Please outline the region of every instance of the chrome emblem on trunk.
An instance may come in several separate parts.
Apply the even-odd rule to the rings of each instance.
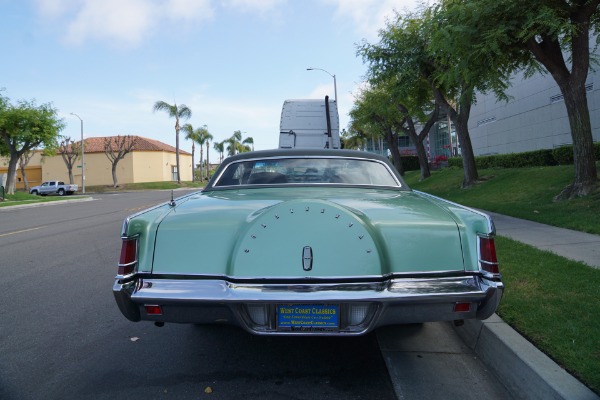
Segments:
[[[302,256],[303,270],[308,271],[312,270],[313,256],[312,248],[309,246],[305,246],[303,249]]]

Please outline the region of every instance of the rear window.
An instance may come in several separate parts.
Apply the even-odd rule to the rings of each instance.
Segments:
[[[214,183],[214,187],[221,187],[243,185],[264,185],[331,184],[400,187],[400,183],[393,174],[385,163],[364,159],[338,158],[275,158],[241,161],[230,164],[222,173]]]

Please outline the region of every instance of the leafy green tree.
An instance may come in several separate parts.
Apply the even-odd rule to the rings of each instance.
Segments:
[[[19,100],[16,105],[11,104],[8,98],[0,95],[0,154],[9,156],[7,183],[7,194],[14,194],[15,188],[15,180],[18,160],[24,154],[41,146],[48,148],[56,148],[59,134],[65,125],[62,119],[57,118],[57,111],[49,103],[38,106],[34,101]]]
[[[368,75],[372,83],[394,82],[395,97],[402,99],[404,108],[411,114],[417,108],[434,110],[431,100],[449,115],[455,125],[460,144],[464,172],[463,187],[469,187],[478,181],[478,174],[468,128],[468,121],[476,90],[484,92],[491,90],[501,92],[506,85],[505,72],[495,69],[487,63],[469,57],[466,48],[448,46],[439,32],[445,25],[445,16],[438,9],[430,8],[415,13],[397,14],[395,20],[389,23],[386,28],[380,32],[379,44],[373,45],[363,42],[357,51],[369,65]],[[476,38],[465,33],[468,41]],[[425,89],[429,92],[427,96],[423,95]],[[430,102],[428,108],[424,101]]]
[[[391,97],[388,92],[378,85],[367,89],[363,89],[357,98],[350,112],[350,116],[356,124],[366,131],[370,131],[384,138],[392,156],[392,161],[397,170],[403,175],[404,171],[402,166],[401,157],[398,146],[398,128],[402,121],[402,117],[393,103]]]
[[[597,34],[600,22],[600,0],[500,0],[445,0],[438,7],[446,18],[443,34],[448,44],[455,46],[466,46],[464,38],[466,32],[479,39],[469,45],[472,60],[493,65],[498,70],[524,70],[526,77],[539,72],[551,74],[563,95],[569,119],[573,144],[575,171],[574,181],[559,194],[556,199],[572,198],[589,194],[598,186],[598,177],[594,159],[593,139],[585,84],[592,59],[590,53],[590,33]]]
[[[357,150],[361,150],[367,147],[367,137],[364,131],[360,128],[359,124],[355,123],[352,121],[350,125],[348,130],[343,129],[341,136],[342,148],[346,149]]]
[[[163,101],[157,101],[153,107],[153,112],[160,111],[164,111],[172,118],[176,119],[175,127],[176,137],[176,155],[177,177],[177,182],[181,184],[180,171],[179,143],[179,133],[181,128],[180,123],[180,119],[189,119],[192,114],[191,110],[184,104],[178,106],[177,104],[171,105]]]

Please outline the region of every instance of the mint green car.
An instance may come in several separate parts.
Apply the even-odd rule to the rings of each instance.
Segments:
[[[482,213],[409,188],[386,158],[366,152],[339,150],[283,150],[244,153],[225,159],[204,190],[128,217],[123,224],[121,254],[113,292],[121,313],[131,321],[153,321],[160,327],[166,322],[204,324],[234,324],[255,334],[274,335],[360,335],[384,325],[488,318],[497,310],[503,291],[494,244],[494,227],[490,217]]]

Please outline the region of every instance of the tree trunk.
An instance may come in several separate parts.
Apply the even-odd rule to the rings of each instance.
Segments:
[[[563,95],[569,119],[573,144],[575,174],[574,181],[555,197],[555,201],[588,195],[598,184],[598,177],[595,162],[592,133],[585,84],[588,74],[590,62],[590,26],[594,25],[592,19],[598,8],[598,0],[585,2],[574,2],[570,16],[571,22],[576,27],[570,39],[571,62],[565,62],[564,53],[559,38],[547,37],[542,37],[542,41],[537,41],[538,37],[533,37],[526,42],[526,47],[534,56],[550,73],[559,87]],[[569,63],[571,68],[569,73]]]
[[[207,140],[206,147],[207,158],[206,167],[206,175],[208,181],[210,179],[209,172],[209,143]]]
[[[390,149],[391,154],[393,163],[396,168],[402,177],[405,174],[402,163],[397,141],[396,134],[389,127],[386,131],[386,140]]]
[[[478,172],[468,129],[468,115],[466,119],[460,113],[454,121],[456,125],[456,130],[458,137],[463,162],[464,176],[462,188],[466,188],[469,187],[476,183],[478,179]]]
[[[177,126],[176,131],[176,158],[177,178],[177,182],[180,183],[181,183],[180,172],[180,166],[179,147],[179,129]]]
[[[585,81],[575,83],[571,81],[566,85],[561,85],[561,91],[564,97],[565,105],[567,109],[573,144],[573,148],[575,175],[573,183],[562,190],[554,199],[556,201],[586,196],[592,192],[598,184],[598,177],[595,162],[595,153],[585,86]]]
[[[418,140],[415,144],[419,161],[421,175],[420,176],[420,180],[423,180],[431,176],[431,173],[429,168],[429,164],[426,151],[422,141]]]
[[[428,120],[419,134],[417,134],[414,123],[411,117],[409,116],[407,107],[402,104],[397,105],[399,109],[405,116],[408,127],[405,130],[415,145],[419,162],[421,175],[419,180],[423,180],[431,176],[427,154],[423,142],[428,135],[431,128],[437,120],[439,115],[439,105],[436,103],[434,110],[429,116]]]
[[[192,142],[192,182],[196,181],[195,180],[195,146],[193,140]]]
[[[113,183],[113,187],[116,188],[118,187],[117,175],[116,172],[117,162],[113,162],[112,165],[112,173]]]
[[[11,195],[15,193],[15,185],[17,166],[18,158],[20,157],[11,155],[8,166],[6,186],[5,190],[7,194],[11,194]]]
[[[26,173],[26,166],[22,164],[20,166],[22,176],[24,183],[24,187],[26,192],[29,192],[29,185]]]
[[[200,180],[203,181],[203,170],[202,166],[203,160],[203,146],[200,146]]]
[[[478,182],[478,174],[468,127],[468,121],[472,104],[473,89],[463,89],[463,95],[459,98],[458,112],[453,108],[443,96],[439,90],[435,90],[436,100],[441,105],[446,108],[448,114],[455,125],[461,151],[464,175],[462,187],[467,188]]]

